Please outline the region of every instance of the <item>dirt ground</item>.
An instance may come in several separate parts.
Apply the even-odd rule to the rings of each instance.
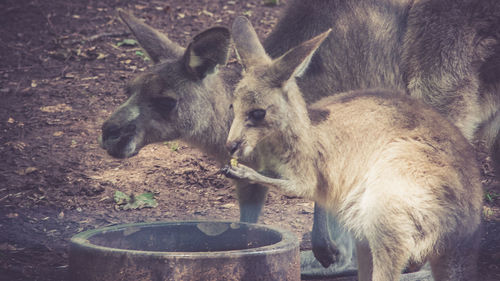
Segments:
[[[239,212],[234,190],[229,181],[217,173],[218,169],[210,158],[180,142],[163,143],[147,146],[134,158],[122,160],[112,159],[97,144],[101,124],[125,98],[123,91],[124,82],[145,69],[149,64],[140,48],[126,39],[134,39],[117,17],[116,8],[124,8],[168,34],[171,39],[185,46],[191,36],[213,25],[230,25],[236,16],[243,14],[250,18],[263,38],[277,21],[277,16],[287,2],[282,0],[278,6],[264,6],[262,0],[229,1],[215,0],[155,0],[151,1],[129,0],[72,1],[54,0],[2,0],[0,6],[0,134],[0,280],[65,280],[68,268],[68,240],[77,233],[86,230],[121,223],[189,219],[221,219],[238,220]],[[494,178],[485,155],[479,152],[479,160],[483,163],[485,191],[485,230],[480,261],[481,280],[500,280],[500,185]],[[293,231],[300,237],[309,232],[312,225],[313,206],[311,202],[271,192],[260,222],[279,226]],[[135,210],[120,210],[115,204],[114,195],[117,190],[131,195],[152,192],[158,203],[158,207]]]

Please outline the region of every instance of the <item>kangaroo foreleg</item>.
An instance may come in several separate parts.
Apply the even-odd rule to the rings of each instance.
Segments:
[[[290,180],[273,178],[263,175],[251,168],[242,164],[228,166],[223,167],[222,171],[227,177],[241,180],[245,180],[252,184],[259,184],[278,189],[285,193],[296,196],[302,196],[296,191],[298,190],[297,186],[295,182]]]

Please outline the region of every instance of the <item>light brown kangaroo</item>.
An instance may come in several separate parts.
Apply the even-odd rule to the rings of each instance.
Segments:
[[[331,211],[356,239],[358,255],[358,280],[397,281],[406,264],[430,262],[434,279],[438,281],[447,280],[476,280],[476,265],[482,196],[480,176],[473,148],[456,127],[429,106],[404,95],[384,90],[364,90],[327,97],[307,107],[295,80],[307,67],[314,52],[328,35],[328,31],[292,49],[274,61],[267,55],[246,18],[238,18],[233,27],[236,50],[246,71],[236,88],[233,101],[234,119],[228,136],[227,147],[240,164],[226,166],[227,176],[278,189],[286,193],[311,199]]]

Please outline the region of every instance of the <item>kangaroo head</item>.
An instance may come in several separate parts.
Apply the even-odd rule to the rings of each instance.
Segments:
[[[134,155],[144,146],[150,143],[170,140],[182,137],[189,137],[195,134],[202,134],[203,130],[210,126],[214,114],[205,114],[204,111],[214,111],[214,101],[209,97],[215,93],[225,92],[225,87],[221,78],[216,75],[217,66],[226,64],[230,43],[230,34],[228,29],[221,27],[216,27],[208,29],[194,37],[189,46],[185,49],[169,40],[166,36],[127,13],[119,11],[121,19],[126,23],[155,64],[152,68],[136,77],[127,84],[126,91],[129,97],[104,123],[102,127],[101,145],[110,155],[120,158],[130,157]]]
[[[259,165],[254,158],[256,149],[260,153],[280,153],[275,150],[277,146],[286,149],[286,138],[292,137],[294,128],[299,124],[309,124],[305,103],[295,81],[295,77],[300,76],[306,69],[314,52],[328,35],[330,30],[290,50],[279,58],[272,60],[266,53],[249,21],[245,17],[240,17],[235,20],[232,29],[236,52],[245,70],[243,77],[236,87],[233,102],[234,117],[226,145],[233,156],[248,164]],[[273,145],[269,145],[271,141],[276,143]]]

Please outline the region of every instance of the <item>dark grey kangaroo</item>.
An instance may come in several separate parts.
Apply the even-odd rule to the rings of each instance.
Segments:
[[[409,14],[403,49],[402,65],[403,77],[407,91],[411,96],[422,99],[453,122],[470,142],[484,142],[498,170],[500,161],[500,50],[500,1],[492,0],[421,0],[414,1]]]

